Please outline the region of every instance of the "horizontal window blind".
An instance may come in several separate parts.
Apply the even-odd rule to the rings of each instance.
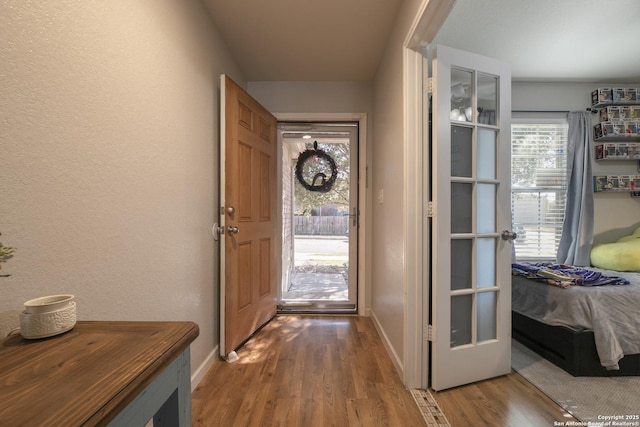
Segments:
[[[561,235],[564,216],[566,192],[567,138],[568,126],[565,122],[556,124],[512,124],[512,219],[513,229],[518,235],[515,241],[516,256],[518,260],[555,260],[557,249]]]

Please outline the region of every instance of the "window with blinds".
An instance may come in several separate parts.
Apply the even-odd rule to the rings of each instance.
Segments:
[[[516,258],[520,261],[527,260],[533,261],[555,260],[558,245],[561,237],[565,206],[566,193],[567,135],[569,126],[565,123],[527,123],[525,124],[512,124],[512,194],[511,201],[513,230],[518,234],[515,243]]]

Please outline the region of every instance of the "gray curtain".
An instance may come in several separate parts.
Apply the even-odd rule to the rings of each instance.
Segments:
[[[590,266],[590,253],[593,240],[594,209],[593,202],[593,185],[590,143],[591,127],[591,118],[589,112],[568,112],[568,123],[567,179],[568,183],[566,203],[562,234],[557,253],[557,263],[585,266]]]

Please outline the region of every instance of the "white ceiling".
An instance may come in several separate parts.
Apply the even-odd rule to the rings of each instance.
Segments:
[[[521,81],[552,81],[640,83],[640,0],[459,0],[436,38],[438,43],[500,59],[511,64],[513,79]],[[204,0],[211,13],[214,22],[248,81],[371,81],[374,75],[402,0]]]
[[[372,81],[397,11],[402,0],[203,0],[211,13],[213,21],[248,81]]]
[[[511,64],[512,80],[527,81],[564,81],[585,82],[640,83],[640,52],[636,47],[640,41],[640,1],[636,0],[480,0],[458,0],[447,20],[436,37],[435,42],[502,60]]]

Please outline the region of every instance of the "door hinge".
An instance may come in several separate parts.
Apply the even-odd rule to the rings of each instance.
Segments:
[[[426,326],[426,341],[432,342],[433,340],[433,328],[430,324]]]
[[[426,209],[425,215],[430,218],[434,217],[434,202],[432,201],[428,201],[426,204]]]
[[[433,78],[431,77],[429,77],[424,80],[424,93],[432,93],[433,91]]]

